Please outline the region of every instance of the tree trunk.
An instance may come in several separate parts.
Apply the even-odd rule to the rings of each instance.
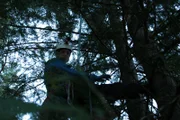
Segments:
[[[176,110],[180,108],[179,107],[179,99],[175,100],[176,90],[176,84],[172,78],[168,75],[168,72],[164,63],[164,56],[159,54],[159,51],[156,45],[156,41],[153,40],[155,39],[149,39],[149,34],[148,32],[147,19],[149,19],[143,16],[147,16],[150,14],[146,13],[139,8],[140,4],[135,1],[131,0],[126,6],[128,6],[129,10],[134,10],[130,12],[135,14],[132,15],[127,12],[126,16],[128,16],[127,22],[128,24],[128,28],[134,43],[134,49],[136,58],[137,58],[143,67],[146,75],[148,79],[151,90],[158,105],[158,106],[160,113],[160,119],[165,120],[174,120],[180,117],[179,111]],[[137,13],[141,13],[141,14],[144,18],[140,17]]]
[[[127,47],[127,39],[125,31],[122,30],[125,29],[124,23],[123,25],[122,22],[119,18],[123,16],[122,15],[118,13],[117,15],[118,8],[113,6],[109,6],[102,9],[105,11],[100,11],[98,10],[92,13],[87,14],[83,14],[83,17],[89,25],[92,30],[95,34],[98,39],[114,40],[114,41],[116,48],[116,56],[119,64],[119,68],[121,72],[120,79],[121,80],[122,80],[124,84],[128,84],[133,82],[137,82],[137,77],[133,62]],[[146,109],[145,105],[141,98],[140,97],[135,99],[130,100],[126,100],[128,112],[130,120],[140,120],[145,114],[145,110],[143,109]],[[103,25],[104,15],[105,17],[108,13],[110,24],[111,22],[110,27],[104,26]],[[102,2],[105,2],[107,4],[111,4],[109,0],[105,0]],[[117,93],[115,94],[118,94],[118,91],[116,91]],[[113,36],[112,34],[113,32]]]
[[[114,8],[109,7],[108,13],[110,22],[111,23],[111,27],[113,31],[110,31],[114,33],[112,37],[111,35],[111,39],[113,39],[116,47],[116,54],[119,65],[120,71],[121,71],[120,80],[125,84],[129,84],[137,82],[137,75],[136,73],[134,64],[128,48],[127,37],[126,37],[127,35],[125,31],[125,24],[123,24],[123,22],[118,19],[123,16],[119,15],[112,9]],[[126,99],[127,110],[129,117],[130,120],[140,120],[145,114],[145,110],[146,108],[143,100],[139,97],[140,98],[132,99]]]

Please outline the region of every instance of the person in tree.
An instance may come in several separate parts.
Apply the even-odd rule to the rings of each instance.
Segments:
[[[69,38],[68,38],[62,43],[57,45],[56,49],[55,50],[55,55],[56,57],[47,61],[45,65],[44,76],[44,82],[46,86],[47,90],[47,97],[44,102],[42,106],[43,106],[39,118],[42,120],[65,120],[68,118],[72,117],[78,119],[78,117],[83,117],[88,116],[89,111],[87,111],[91,108],[88,105],[89,90],[88,92],[89,83],[92,83],[97,80],[111,77],[108,75],[104,75],[98,76],[92,75],[88,75],[84,72],[80,72],[67,65],[67,63],[69,60],[72,50],[71,46],[69,44]],[[78,113],[82,113],[83,114],[78,114]]]

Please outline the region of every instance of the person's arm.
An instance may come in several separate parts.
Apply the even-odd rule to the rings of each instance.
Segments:
[[[92,81],[102,81],[104,79],[110,79],[111,76],[106,74],[101,75],[99,76],[92,74],[90,76],[89,74],[89,79]]]
[[[82,73],[81,73],[75,70],[68,67],[67,66],[67,65],[60,60],[59,59],[55,59],[46,64],[46,70],[49,71],[47,70],[53,67],[57,68],[58,70],[66,72],[71,75],[77,76],[81,76],[84,74]]]
[[[66,72],[70,74],[70,75],[79,76],[83,76],[88,78],[89,80],[94,81],[98,81],[104,79],[109,79],[110,77],[110,75],[105,75],[107,74],[104,75],[98,76],[91,74],[93,75],[89,75],[85,73],[81,72],[79,72],[71,68],[70,68],[60,60],[59,59],[55,59],[46,64],[46,68],[47,70],[53,67],[57,68],[58,70]]]

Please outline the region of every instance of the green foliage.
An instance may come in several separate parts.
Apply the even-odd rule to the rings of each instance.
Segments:
[[[17,99],[30,101],[33,97],[33,102],[41,104],[44,99],[46,92],[42,88],[44,63],[53,56],[53,50],[57,42],[68,36],[75,36],[72,43],[75,49],[77,50],[79,42],[81,52],[76,50],[76,52],[80,52],[80,62],[80,66],[87,72],[100,74],[109,73],[112,75],[112,79],[107,82],[114,82],[121,81],[125,75],[130,76],[134,75],[132,71],[129,71],[131,58],[136,57],[134,53],[132,37],[130,35],[130,31],[126,27],[129,15],[139,15],[139,19],[144,22],[134,24],[137,28],[146,22],[147,30],[151,31],[152,35],[148,34],[152,40],[145,42],[154,43],[151,45],[157,44],[158,49],[157,53],[151,55],[156,62],[157,55],[161,55],[167,69],[179,82],[179,71],[180,67],[179,62],[178,46],[179,42],[179,33],[180,29],[179,24],[180,17],[179,10],[179,4],[177,0],[167,1],[158,0],[154,2],[152,1],[139,1],[138,6],[143,11],[134,11],[130,13],[125,1],[104,1],[100,2],[96,0],[91,1],[77,0],[73,1],[55,0],[7,0],[0,1],[0,53],[0,96],[3,98],[14,98],[9,100],[3,99],[1,101],[3,106],[0,112],[5,115],[0,115],[6,119],[11,119],[10,117],[23,113],[32,112],[36,112],[36,106],[16,100]],[[81,14],[83,20],[81,38],[78,38],[77,26],[79,26],[79,18]],[[73,57],[75,61],[71,64],[77,65],[76,53],[74,52]],[[122,109],[121,109],[116,110],[119,116]],[[140,72],[146,77],[143,68]],[[25,93],[31,91],[28,97]],[[135,70],[139,71],[138,67],[134,67]],[[78,114],[82,117],[82,115],[77,109]],[[122,80],[127,82],[130,77],[129,76],[128,79]],[[81,40],[77,43],[77,39]],[[36,101],[41,101],[40,103]]]
[[[4,120],[16,120],[18,119],[17,116],[19,114],[31,113],[39,111],[39,107],[35,104],[30,103],[26,103],[20,100],[15,99],[11,98],[6,99],[4,98],[0,98],[0,103],[1,103],[0,107],[0,111],[1,119]]]

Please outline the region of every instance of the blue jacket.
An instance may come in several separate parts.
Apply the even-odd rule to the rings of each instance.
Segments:
[[[74,88],[73,86],[74,92],[78,93],[80,95],[84,96],[85,89],[89,88],[88,87],[88,85],[84,79],[83,81],[84,77],[86,77],[87,75],[88,80],[92,81],[93,82],[98,80],[99,79],[104,78],[101,76],[91,75],[89,76],[86,74],[82,72],[79,72],[74,69],[70,67],[61,60],[57,58],[54,58],[45,63],[44,78],[44,82],[46,86],[48,94],[48,96],[54,95],[56,96],[60,96],[63,98],[67,98],[68,89],[66,88],[73,88],[71,87],[67,87],[72,83],[70,82],[71,80],[74,86]],[[53,97],[49,97],[52,98],[53,101]],[[76,96],[77,98],[77,93]]]
[[[57,58],[55,58],[50,60],[46,63],[45,68],[45,72],[50,70],[52,68],[56,68],[58,70],[63,71],[73,76],[80,76],[78,77],[83,76],[88,77],[91,81],[95,81],[102,78],[104,76],[89,75],[88,75],[85,73],[76,71],[76,70],[71,68],[61,60]],[[56,72],[58,71],[53,71]]]
[[[58,69],[59,70],[66,72],[71,75],[75,76],[79,76],[83,75],[83,74],[71,68],[61,60],[57,58],[56,58],[49,60],[45,65],[45,72],[48,71],[53,67]]]

